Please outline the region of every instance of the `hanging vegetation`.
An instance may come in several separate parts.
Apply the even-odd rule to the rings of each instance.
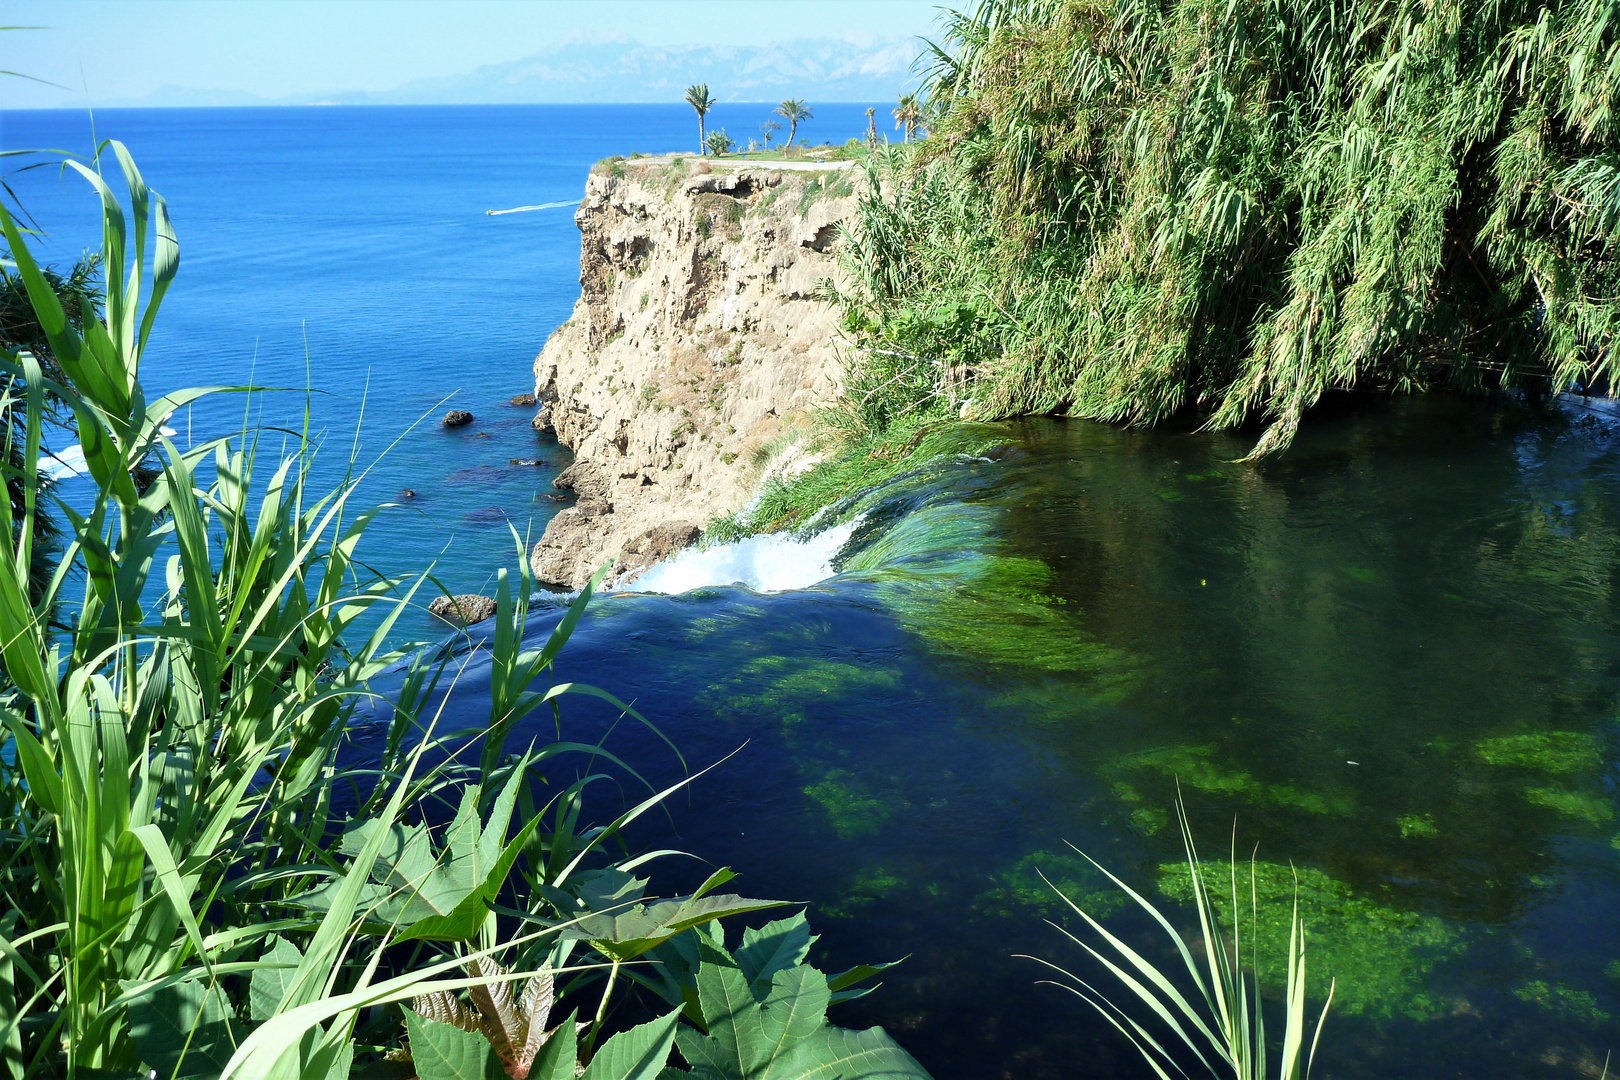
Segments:
[[[1620,169],[1616,131],[1620,7],[1606,0],[1553,3],[1384,0],[987,0],[951,18],[928,81],[930,139],[873,156],[869,189],[847,247],[855,287],[839,297],[859,346],[845,413],[856,426],[881,428],[898,415],[950,410],[981,419],[1048,411],[1142,424],[1190,411],[1214,428],[1263,421],[1256,456],[1288,444],[1305,412],[1332,388],[1606,387],[1614,381]]]

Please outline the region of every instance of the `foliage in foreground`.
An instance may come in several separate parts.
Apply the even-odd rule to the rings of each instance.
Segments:
[[[1086,857],[1162,929],[1178,951],[1188,980],[1197,990],[1190,1000],[1177,986],[1175,979],[1115,936],[1061,890],[1057,892],[1102,941],[1102,950],[1059,928],[1122,983],[1134,1001],[1144,1008],[1142,1024],[1129,1010],[1063,968],[1047,963],[1064,980],[1057,983],[1086,1001],[1128,1039],[1161,1080],[1170,1080],[1170,1070],[1186,1075],[1178,1061],[1183,1047],[1213,1076],[1263,1080],[1269,1076],[1268,1055],[1272,1048],[1266,1033],[1256,934],[1250,932],[1249,959],[1245,959],[1236,851],[1231,856],[1230,920],[1221,919],[1221,905],[1207,888],[1183,804],[1176,805],[1184,843],[1191,898],[1198,917],[1198,940],[1191,947],[1157,908],[1099,864]],[[1306,1017],[1305,933],[1296,902],[1289,923],[1283,996],[1284,1022],[1276,1075],[1281,1080],[1303,1080],[1309,1072],[1332,999],[1332,983],[1312,1031]],[[1257,899],[1250,897],[1249,924],[1252,931],[1259,922]],[[1167,1029],[1171,1038],[1157,1037],[1152,1029]]]
[[[123,145],[107,143],[128,188],[129,216],[98,170],[70,162],[102,198],[105,294],[72,320],[1,206],[0,223],[59,374],[25,351],[0,355],[8,410],[7,483],[19,493],[0,540],[0,896],[0,1066],[8,1076],[337,1077],[391,1055],[404,1075],[651,1078],[666,1067],[680,1017],[724,1045],[729,1030],[705,999],[705,969],[728,966],[715,920],[780,905],[717,892],[733,876],[723,868],[687,897],[651,898],[636,872],[654,857],[623,854],[620,831],[676,789],[654,792],[604,826],[582,822],[587,788],[632,768],[598,745],[552,738],[510,755],[505,745],[524,718],[583,692],[636,716],[609,694],[572,682],[531,689],[551,668],[591,597],[586,588],[550,634],[530,639],[529,580],[499,579],[493,635],[463,651],[388,648],[394,623],[428,578],[379,578],[355,554],[374,512],[351,509],[357,479],[324,496],[310,492],[311,442],[265,470],[250,435],[179,450],[161,434],[170,413],[222,387],[195,388],[148,399],[138,372],[161,301],[178,269],[179,246],[162,199],[148,188]],[[809,938],[800,916],[747,935],[730,966],[763,985],[756,1028],[783,1025],[763,1070],[752,1040],[741,1076],[826,1076],[836,1043],[859,1051],[837,1058],[839,1075],[924,1075],[880,1030],[853,1034],[824,1024],[825,1003],[876,968],[828,981],[802,965]],[[37,468],[47,397],[69,408],[93,487],[89,506],[58,503],[72,530],[43,592],[29,590],[42,490]],[[442,731],[443,708],[461,667],[477,658],[489,666],[489,718],[471,731]],[[607,1038],[627,990],[672,989],[673,1012]],[[554,998],[572,1000],[589,1019],[548,1027]],[[72,623],[58,634],[48,618],[60,605]]]
[[[1288,444],[1304,412],[1333,387],[1609,386],[1614,382],[1620,212],[1620,25],[1608,0],[1427,3],[1403,0],[983,0],[968,13],[952,15],[929,85],[930,139],[876,155],[846,257],[855,285],[841,300],[860,347],[849,394],[863,422],[880,430],[900,412],[953,410],[981,419],[1047,411],[1144,424],[1190,410],[1216,428],[1264,420],[1256,455]]]

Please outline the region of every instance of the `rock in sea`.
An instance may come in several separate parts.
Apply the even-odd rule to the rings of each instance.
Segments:
[[[469,626],[493,617],[497,609],[496,600],[480,595],[465,594],[453,596],[440,596],[431,601],[428,607],[430,613],[457,626]]]
[[[522,393],[514,396],[510,398],[509,404],[514,407],[533,407],[536,403],[536,396],[532,393]]]
[[[470,412],[462,410],[450,410],[444,417],[442,421],[443,426],[450,428],[462,427],[472,422],[475,418]]]

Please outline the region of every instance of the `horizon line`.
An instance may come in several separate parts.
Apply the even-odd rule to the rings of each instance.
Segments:
[[[268,101],[249,103],[165,105],[155,104],[77,105],[18,107],[0,106],[0,113],[79,111],[109,111],[142,110],[159,111],[221,109],[376,108],[576,107],[685,106],[684,102],[678,100],[660,101],[559,101],[537,102],[290,102]],[[887,99],[822,99],[806,98],[809,105],[825,104],[878,105],[887,103]],[[743,99],[716,103],[722,105],[774,104],[778,99]]]

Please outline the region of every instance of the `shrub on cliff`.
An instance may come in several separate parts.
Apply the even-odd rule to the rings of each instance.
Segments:
[[[1189,410],[1217,428],[1264,420],[1256,454],[1287,444],[1304,413],[1331,387],[1607,386],[1614,381],[1620,199],[1620,24],[1605,1],[1422,4],[1411,0],[1114,0],[987,0],[951,20],[928,83],[931,139],[876,157],[848,258],[858,286],[843,299],[870,373],[852,384],[889,399],[888,411],[954,406],[982,419],[1038,411],[1147,423]]]

